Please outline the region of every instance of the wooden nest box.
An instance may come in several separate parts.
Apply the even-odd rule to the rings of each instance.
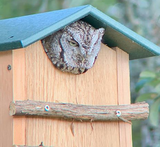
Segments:
[[[92,6],[89,5],[73,8],[55,11],[20,17],[2,20],[0,20],[0,30],[1,34],[0,41],[0,132],[0,147],[10,147],[13,145],[39,146],[42,141],[44,146],[65,147],[132,147],[131,123],[122,118],[117,118],[118,121],[110,121],[106,122],[100,121],[95,122],[91,116],[90,121],[82,121],[88,117],[82,115],[79,122],[75,119],[65,120],[62,118],[57,118],[37,116],[9,116],[9,106],[11,102],[22,101],[25,105],[26,100],[33,100],[33,102],[40,102],[69,103],[75,104],[73,108],[77,105],[102,106],[106,105],[111,106],[128,105],[130,104],[130,88],[129,65],[129,59],[138,59],[158,55],[160,55],[160,48],[122,25],[104,14]],[[90,24],[96,28],[105,28],[105,33],[98,57],[93,67],[83,74],[77,75],[62,72],[53,66],[43,48],[41,40],[51,34],[80,19]],[[84,114],[88,113],[88,109],[82,109]],[[40,104],[34,109],[41,109]],[[119,110],[125,111],[121,107]],[[107,110],[106,114],[111,112]],[[112,112],[112,115],[118,115]],[[56,113],[60,112],[57,109]],[[98,110],[94,113],[99,113]]]

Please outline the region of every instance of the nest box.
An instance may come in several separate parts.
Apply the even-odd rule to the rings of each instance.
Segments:
[[[20,17],[8,19],[0,20],[0,101],[0,128],[1,132],[0,137],[1,138],[0,145],[2,147],[11,147],[13,144],[16,145],[39,146],[42,141],[44,146],[65,147],[99,147],[97,146],[106,147],[131,147],[132,145],[131,124],[123,121],[105,122],[94,122],[94,117],[90,122],[80,121],[68,121],[49,117],[23,116],[9,116],[9,106],[11,101],[22,101],[29,100],[47,102],[80,104],[93,106],[110,105],[119,105],[130,104],[130,92],[129,59],[137,59],[159,55],[160,55],[160,48],[109,17],[90,5],[78,7]],[[90,24],[96,28],[105,28],[105,33],[98,57],[93,67],[84,74],[76,75],[61,72],[52,65],[45,52],[41,43],[41,40],[51,34],[78,20],[82,20]],[[41,109],[37,105],[36,110]],[[45,108],[49,109],[48,104]],[[88,110],[84,110],[84,114]]]

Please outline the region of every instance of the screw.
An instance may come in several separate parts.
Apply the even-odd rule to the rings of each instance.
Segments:
[[[47,104],[45,107],[45,111],[49,111],[50,108]]]
[[[120,117],[121,116],[121,112],[122,111],[118,110],[116,112],[117,117]]]
[[[11,65],[8,65],[7,68],[9,70],[11,70]]]

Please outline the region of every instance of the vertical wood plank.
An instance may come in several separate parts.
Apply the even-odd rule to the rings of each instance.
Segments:
[[[12,69],[11,70],[7,70],[7,66],[10,65],[12,66],[12,51],[3,51],[5,52],[0,52],[0,147],[11,147],[13,142],[13,137],[12,130],[13,132],[12,122],[12,118],[9,114],[9,105],[12,100],[12,96],[13,92],[12,90],[13,86],[12,84],[13,84],[12,80],[13,76]]]
[[[25,72],[25,50],[23,49],[17,49],[19,50],[15,50],[11,51],[13,52],[13,99],[14,101],[19,100],[25,100],[26,96],[25,82],[25,78],[27,78]],[[13,144],[22,145],[26,144],[25,143],[25,128],[26,130],[25,123],[25,117],[14,117],[13,122]]]
[[[61,72],[54,67],[48,58],[42,47],[41,43],[40,41],[31,45],[25,49],[26,55],[26,96],[27,99],[56,102],[68,102],[82,104],[100,105],[117,104],[117,65],[116,52],[113,50],[102,44],[101,50],[99,54],[98,58],[93,68],[84,74],[80,75],[75,75]],[[119,147],[119,127],[117,122],[108,123],[96,122],[92,123],[93,129],[92,128],[91,123],[81,122],[74,122],[74,137],[70,128],[72,122],[65,121],[59,120],[54,120],[46,118],[26,118],[26,145],[36,145],[43,141],[45,145],[49,146],[64,147],[86,147],[90,146],[95,147],[99,146],[104,147]]]
[[[130,83],[129,66],[129,55],[127,53],[116,47],[117,57],[117,71],[118,89],[118,103],[119,105],[124,104],[130,104]],[[131,124],[124,122],[119,122],[120,136],[120,147],[132,147],[132,139]]]

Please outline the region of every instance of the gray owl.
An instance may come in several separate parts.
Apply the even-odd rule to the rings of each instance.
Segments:
[[[73,23],[61,30],[43,39],[42,38],[42,43],[45,50],[49,58],[55,66],[59,69],[64,72],[69,72],[75,74],[80,74],[85,72],[93,66],[97,57],[98,53],[100,49],[102,37],[104,33],[104,28],[96,29],[89,24],[83,21],[78,21]]]

